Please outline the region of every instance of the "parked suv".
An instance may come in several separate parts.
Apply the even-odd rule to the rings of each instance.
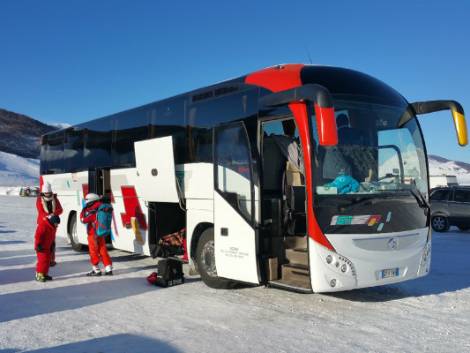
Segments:
[[[460,186],[453,186],[451,187],[439,187],[431,190],[430,198],[431,202],[431,224],[433,229],[438,232],[444,232],[448,230],[451,225],[456,226],[462,231],[470,229],[470,187]]]

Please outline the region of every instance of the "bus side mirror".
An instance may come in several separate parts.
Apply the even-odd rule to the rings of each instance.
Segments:
[[[443,110],[451,110],[453,118],[458,141],[460,146],[466,146],[468,143],[468,137],[467,128],[464,111],[462,107],[458,102],[450,100],[439,100],[435,101],[416,102],[411,104],[412,107],[417,114],[425,114]],[[402,126],[406,121],[404,123],[400,122]]]

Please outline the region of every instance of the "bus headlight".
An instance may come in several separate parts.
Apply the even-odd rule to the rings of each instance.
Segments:
[[[351,275],[355,277],[356,275],[354,267],[351,261],[345,257],[337,253],[333,253],[335,254],[327,254],[324,258],[324,260],[328,266],[328,268],[332,269],[336,272],[338,272],[344,275],[347,274]]]

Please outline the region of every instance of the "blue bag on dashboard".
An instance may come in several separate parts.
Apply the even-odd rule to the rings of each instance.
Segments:
[[[349,175],[342,174],[335,178],[331,183],[327,184],[328,186],[337,188],[338,194],[345,194],[351,192],[355,192],[359,191],[360,186],[358,182],[352,177]]]

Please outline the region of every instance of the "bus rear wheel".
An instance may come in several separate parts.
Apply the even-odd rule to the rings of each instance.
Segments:
[[[80,252],[84,250],[84,246],[83,245],[79,243],[78,239],[77,226],[77,215],[75,212],[71,217],[68,229],[68,235],[72,249],[75,251]]]
[[[208,287],[218,289],[228,289],[237,287],[237,282],[230,280],[218,277],[215,262],[215,252],[214,241],[213,228],[208,228],[202,233],[197,245],[196,252],[196,262],[198,270],[202,280]]]

